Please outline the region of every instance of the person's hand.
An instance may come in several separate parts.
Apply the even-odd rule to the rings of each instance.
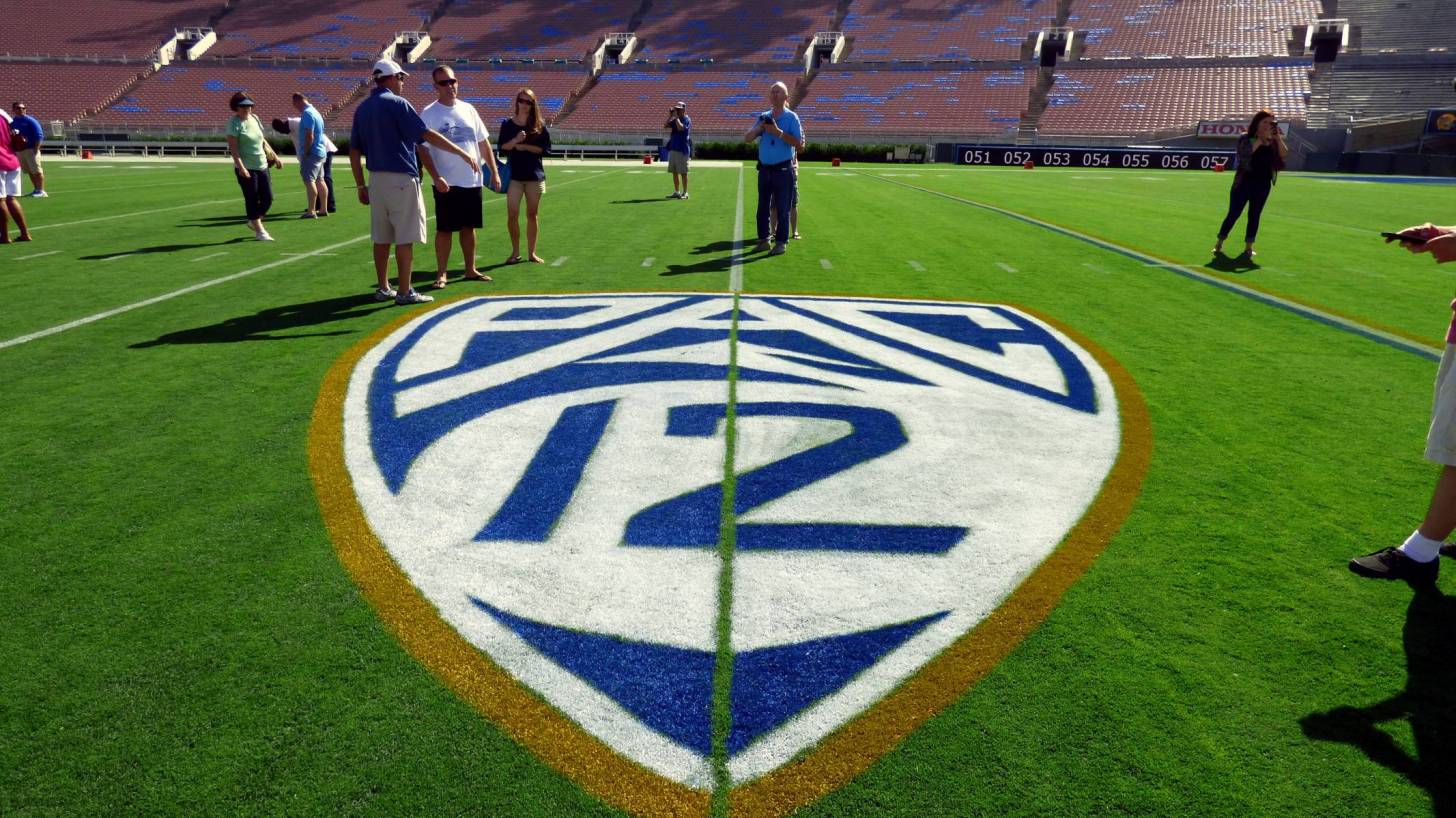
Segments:
[[[498,171],[492,168],[489,185],[491,190],[496,192],[500,192],[502,186],[500,177]]]
[[[283,162],[279,156],[275,155],[272,160],[272,164],[274,168],[282,170],[283,166]]]
[[[480,173],[481,167],[479,160],[472,156],[467,156],[465,160],[474,173]]]
[[[442,194],[448,193],[450,188],[448,183],[443,177],[434,177],[433,182],[434,190]]]
[[[1444,263],[1456,260],[1456,233],[1445,233],[1431,238],[1421,245],[1412,248],[1412,252],[1430,252],[1437,263]]]
[[[250,173],[247,168],[243,166],[239,166],[237,169],[238,175],[244,180],[250,180]]]
[[[764,130],[776,137],[781,137],[785,132],[777,126],[776,122],[771,119],[764,123]]]
[[[1423,252],[1422,248],[1426,242],[1442,235],[1445,231],[1432,223],[1428,222],[1424,224],[1410,227],[1397,231],[1398,235],[1416,237],[1422,239],[1422,243],[1403,243],[1410,252]],[[1387,238],[1385,243],[1390,243],[1396,239]]]
[[[369,205],[370,203],[368,188],[365,186],[358,186],[357,191],[359,200],[362,205]]]

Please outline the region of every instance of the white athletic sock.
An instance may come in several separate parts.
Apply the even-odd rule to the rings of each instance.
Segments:
[[[1427,538],[1418,531],[1413,532],[1399,549],[1414,561],[1424,563],[1437,559],[1439,555],[1439,550],[1444,542]]]

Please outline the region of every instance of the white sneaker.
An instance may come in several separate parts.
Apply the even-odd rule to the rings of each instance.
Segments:
[[[689,194],[685,191],[678,196],[679,199],[687,199],[689,198]]]
[[[405,305],[427,303],[434,301],[433,297],[421,294],[411,288],[408,292],[399,294],[395,298],[395,305]]]
[[[274,241],[274,238],[265,230],[259,230],[255,235],[256,240],[261,241]]]
[[[374,294],[374,300],[380,302],[392,300],[397,297],[397,291],[391,288],[377,288]]]
[[[34,190],[29,196],[35,198],[48,198],[48,193],[43,190]]]

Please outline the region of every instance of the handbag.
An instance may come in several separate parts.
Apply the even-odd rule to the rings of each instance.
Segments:
[[[503,162],[495,159],[500,182],[500,188],[495,192],[503,194],[508,191],[510,184],[510,167],[508,162]]]

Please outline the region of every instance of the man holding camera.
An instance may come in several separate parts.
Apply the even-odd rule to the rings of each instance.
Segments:
[[[670,130],[668,142],[668,168],[673,177],[674,191],[668,198],[681,199],[688,199],[688,164],[691,153],[691,120],[686,113],[686,103],[679,101],[669,112],[669,118],[663,127]]]
[[[1456,528],[1456,316],[1452,317],[1446,338],[1446,346],[1437,372],[1431,424],[1428,431],[1425,458],[1442,466],[1423,521],[1401,545],[1390,547],[1350,560],[1349,570],[1364,577],[1430,584],[1435,582],[1439,573],[1438,556],[1456,557],[1456,546],[1444,543]],[[1386,236],[1387,243],[1398,239],[1411,253],[1430,253],[1437,263],[1456,262],[1456,225],[1440,226],[1427,222]]]
[[[801,122],[797,114],[787,108],[788,90],[784,82],[775,82],[768,92],[771,109],[759,115],[756,125],[744,135],[744,142],[759,140],[757,229],[759,241],[752,252],[769,251],[769,255],[780,255],[786,252],[788,231],[782,227],[790,224],[790,213],[795,184],[793,166],[795,152],[803,146]],[[771,249],[769,243],[769,211],[771,204],[776,214],[776,223],[781,227]]]

